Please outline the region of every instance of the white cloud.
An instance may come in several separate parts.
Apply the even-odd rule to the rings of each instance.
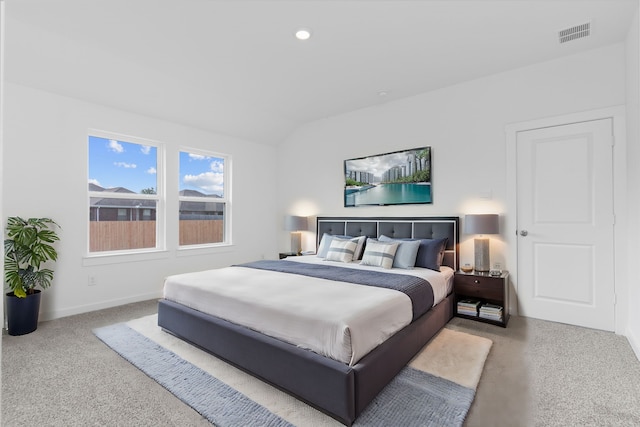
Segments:
[[[89,184],[94,184],[100,186],[101,186],[101,185],[97,179],[91,179],[91,177],[88,181]]]
[[[142,145],[141,146],[140,150],[143,154],[148,155],[150,153],[151,149],[151,147],[150,146]]]
[[[209,158],[208,156],[201,155],[197,154],[189,153],[189,158],[193,160],[205,160]]]
[[[150,169],[147,169],[146,173],[149,174],[156,174],[157,172],[156,168],[152,167],[148,168]]]
[[[210,165],[210,169],[214,172],[217,173],[222,174],[224,170],[224,163],[221,159],[217,159],[213,161],[212,161]]]
[[[114,140],[109,140],[109,146],[110,150],[117,153],[121,153],[124,152],[124,148],[118,141]]]
[[[118,167],[121,167],[129,169],[133,169],[137,167],[137,165],[135,164],[123,162],[114,162],[114,165]]]
[[[209,194],[216,194],[221,195],[223,194],[224,180],[224,176],[222,173],[206,172],[196,175],[185,175],[182,181],[186,184],[194,186]]]

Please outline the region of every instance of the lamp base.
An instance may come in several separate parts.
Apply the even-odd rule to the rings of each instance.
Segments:
[[[291,252],[295,253],[298,255],[302,254],[301,253],[301,232],[292,232],[290,233],[291,239]]]
[[[474,241],[475,263],[474,267],[475,271],[482,272],[490,272],[490,259],[489,238],[475,238]]]

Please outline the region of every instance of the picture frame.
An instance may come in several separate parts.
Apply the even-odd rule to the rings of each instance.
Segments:
[[[432,151],[430,146],[421,147],[344,160],[344,174],[345,178],[344,193],[344,207],[350,207],[377,205],[428,204],[433,203],[431,181]]]

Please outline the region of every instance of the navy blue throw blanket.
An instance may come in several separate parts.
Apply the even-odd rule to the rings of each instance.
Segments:
[[[281,260],[262,260],[238,265],[237,266],[295,274],[331,280],[391,289],[405,293],[411,299],[413,311],[413,320],[418,318],[432,307],[434,302],[433,289],[427,280],[411,275],[387,273],[383,272],[339,267],[328,265],[312,264]]]

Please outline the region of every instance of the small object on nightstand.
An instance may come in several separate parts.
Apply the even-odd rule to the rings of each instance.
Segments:
[[[457,313],[472,316],[478,316],[478,310],[481,302],[477,300],[468,299],[464,299],[457,302]]]
[[[295,252],[283,252],[279,253],[279,259],[283,259],[290,256],[297,256],[299,255]]]
[[[478,312],[478,316],[482,318],[492,320],[498,322],[503,322],[503,307],[498,305],[487,303],[483,303],[479,308]]]
[[[501,264],[497,262],[494,265],[493,269],[491,269],[489,273],[491,276],[498,277],[502,274],[502,271]]]
[[[471,273],[473,270],[473,266],[467,263],[460,267],[461,271],[462,271],[465,273]]]

